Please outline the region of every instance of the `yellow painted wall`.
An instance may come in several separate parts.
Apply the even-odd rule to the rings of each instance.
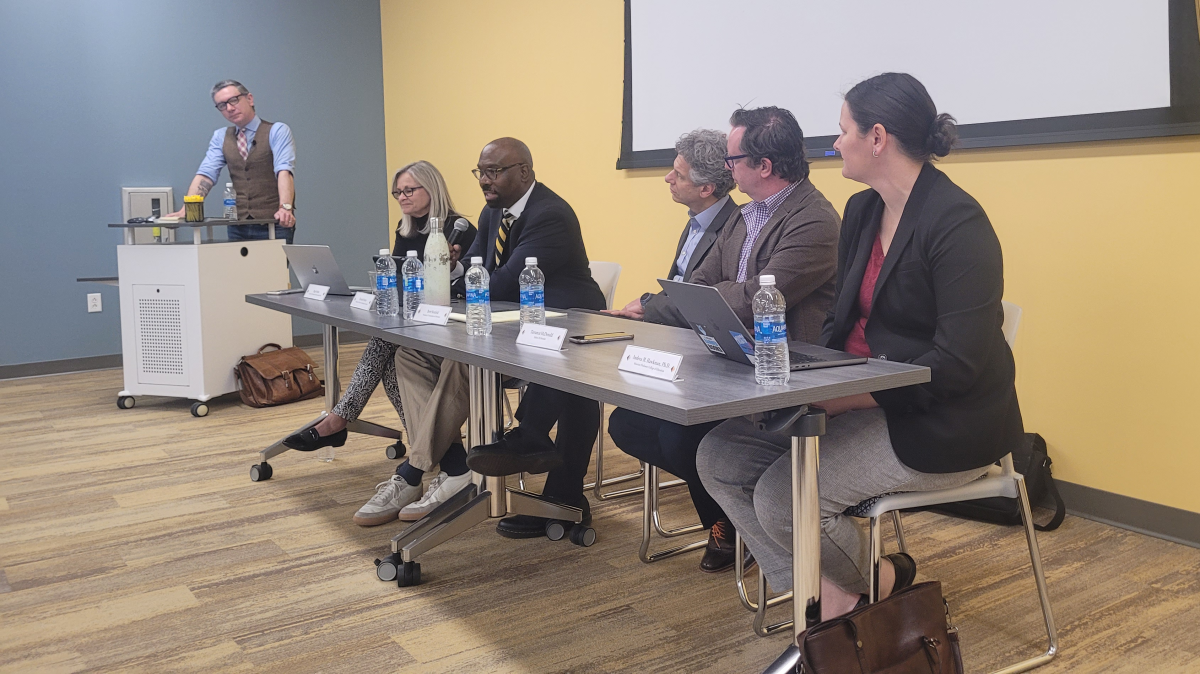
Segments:
[[[1200,443],[1196,438],[1196,383],[1200,381],[1200,233],[1196,196],[1200,191],[1200,138],[961,152],[942,162],[941,168],[985,206],[1005,246],[1007,298],[1026,309],[1017,344],[1018,388],[1027,427],[1047,437],[1060,479],[1200,513]],[[387,159],[393,169],[411,160],[428,158],[444,172],[459,210],[476,216],[484,202],[470,173],[485,142],[509,134],[530,144],[538,177],[572,204],[581,220],[590,258],[624,264],[617,300],[620,304],[657,287],[653,280],[666,272],[687,213],[671,201],[660,170],[618,171],[623,65],[623,3],[619,0],[525,0],[517,2],[381,0]],[[860,186],[841,178],[838,160],[814,163],[812,180],[839,209]],[[391,222],[400,216],[393,202]]]

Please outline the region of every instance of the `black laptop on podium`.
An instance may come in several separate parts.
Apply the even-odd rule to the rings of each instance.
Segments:
[[[711,353],[733,361],[754,366],[754,336],[747,331],[732,309],[717,290],[713,287],[667,280],[657,279],[660,285]],[[795,371],[866,363],[868,359],[845,352],[796,341],[788,341],[790,370]]]

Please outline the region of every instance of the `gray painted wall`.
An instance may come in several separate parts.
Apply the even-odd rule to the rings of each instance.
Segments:
[[[121,220],[121,186],[173,186],[178,208],[214,130],[226,124],[209,99],[210,86],[224,77],[241,80],[254,93],[257,110],[264,119],[289,123],[297,141],[298,243],[329,243],[352,283],[365,284],[373,253],[386,245],[388,181],[385,159],[379,0],[212,0],[200,3],[177,0],[2,0],[0,8],[0,366],[120,353],[119,298],[115,287],[75,283],[77,277],[116,276],[116,248],[122,236],[104,225]],[[104,312],[86,314],[85,299],[88,292],[102,292]],[[221,189],[215,189],[205,208],[219,213]],[[318,325],[297,322],[296,334],[319,333]]]

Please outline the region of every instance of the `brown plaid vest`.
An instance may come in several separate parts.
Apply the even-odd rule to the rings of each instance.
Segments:
[[[252,219],[271,220],[279,208],[278,186],[269,139],[272,122],[261,120],[246,159],[242,159],[237,147],[237,128],[233,126],[227,128],[223,146],[223,152],[236,195],[238,220]]]

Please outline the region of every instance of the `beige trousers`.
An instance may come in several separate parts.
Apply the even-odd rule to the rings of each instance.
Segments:
[[[396,371],[401,397],[404,401],[409,444],[408,460],[413,467],[427,472],[438,463],[450,446],[461,440],[461,429],[469,414],[469,382],[468,365],[402,347],[396,351]]]

